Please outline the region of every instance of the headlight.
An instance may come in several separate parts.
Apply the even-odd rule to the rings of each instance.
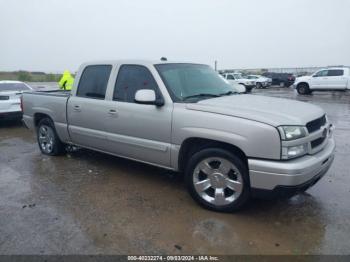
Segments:
[[[282,159],[289,159],[293,158],[307,154],[308,150],[308,144],[304,144],[300,145],[287,147],[282,147]]]
[[[306,132],[304,127],[300,126],[281,126],[277,129],[279,129],[281,136],[282,140],[286,140],[286,141],[298,139],[306,136]]]
[[[302,126],[279,126],[278,129],[280,133],[282,142],[282,146],[281,157],[283,159],[290,159],[298,157],[304,155],[308,153],[308,143],[300,144],[289,145],[291,141],[299,139],[305,137],[307,134],[306,128]]]

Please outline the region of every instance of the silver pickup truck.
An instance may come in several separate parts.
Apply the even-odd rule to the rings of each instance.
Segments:
[[[23,95],[24,123],[31,129],[35,130],[40,150],[47,155],[57,155],[63,153],[66,145],[74,145],[138,161],[184,173],[186,184],[192,197],[204,207],[218,211],[234,211],[243,206],[253,196],[291,196],[312,186],[325,174],[333,162],[335,145],[332,135],[333,128],[323,110],[311,104],[290,100],[243,94],[238,94],[209,66],[200,64],[140,61],[102,61],[83,64],[78,71],[72,92],[41,92],[27,93]]]

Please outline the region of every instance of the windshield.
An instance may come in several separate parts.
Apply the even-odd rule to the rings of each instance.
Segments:
[[[206,99],[212,97],[231,94],[237,91],[215,71],[210,67],[206,65],[196,64],[184,64],[159,64],[155,66],[168,89],[170,94],[175,102],[181,102],[191,100],[195,100]]]
[[[0,83],[0,92],[3,91],[26,91],[31,89],[25,84],[23,83]]]

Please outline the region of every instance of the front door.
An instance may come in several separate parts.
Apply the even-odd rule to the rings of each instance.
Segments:
[[[226,78],[227,81],[232,84],[237,84],[238,83],[234,76],[230,74],[228,74]]]
[[[320,71],[319,71],[312,76],[311,83],[311,88],[314,89],[326,89],[328,86],[327,81],[328,83],[328,70],[322,70]]]
[[[135,102],[135,94],[137,90],[144,89],[153,89],[156,93],[157,97],[162,96],[158,88],[157,84],[148,68],[140,65],[122,65],[119,70],[115,86],[113,97],[113,101],[107,102],[110,106],[110,110],[115,110],[115,114],[111,115],[109,121],[106,121],[107,138],[109,142],[108,149],[112,153],[130,158],[165,166],[170,166],[171,125],[173,108],[171,104],[165,104],[160,107],[153,105],[139,104]]]

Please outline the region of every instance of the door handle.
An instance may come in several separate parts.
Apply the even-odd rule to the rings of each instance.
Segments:
[[[117,116],[118,112],[114,109],[110,109],[108,112],[109,115],[113,116]]]
[[[81,106],[78,105],[74,105],[73,110],[79,112],[81,111]]]

